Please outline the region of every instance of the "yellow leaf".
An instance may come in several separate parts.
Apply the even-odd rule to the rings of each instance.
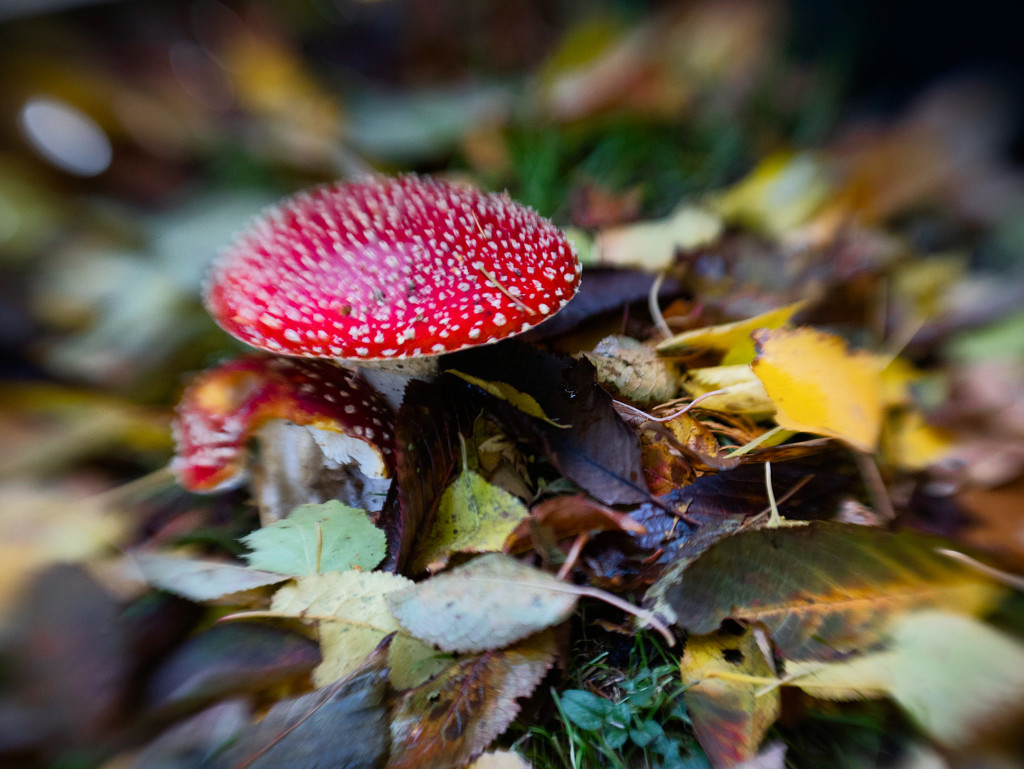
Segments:
[[[751,333],[761,328],[772,329],[787,325],[792,317],[805,306],[806,302],[799,301],[743,320],[696,329],[681,333],[658,344],[656,351],[662,356],[677,356],[705,350],[710,350],[729,354],[729,359],[722,362],[728,365],[749,363],[754,357],[753,343],[750,337]],[[749,350],[749,357],[741,359],[740,349]]]
[[[725,391],[700,401],[699,408],[736,414],[749,414],[762,415],[771,414],[775,409],[775,405],[769,397],[762,382],[755,375],[749,365],[734,365],[692,369],[686,372],[681,383],[684,390],[690,395],[695,397],[719,390]]]
[[[952,436],[946,431],[928,424],[919,412],[911,411],[906,413],[894,416],[887,423],[887,439],[884,444],[889,453],[891,461],[901,468],[913,471],[922,470],[938,462],[951,453],[954,447]]]
[[[806,327],[755,332],[759,355],[751,366],[775,405],[777,423],[788,429],[838,438],[864,452],[874,452],[880,432],[883,412],[880,372],[876,360],[864,352],[850,352],[842,338]]]
[[[485,380],[450,368],[448,372],[482,389],[492,395],[509,403],[530,416],[540,419],[556,427],[567,429],[570,425],[560,424],[554,421],[547,416],[537,401],[531,395],[522,392],[505,382]]]
[[[633,266],[655,272],[665,269],[673,264],[679,251],[689,251],[716,241],[721,235],[723,228],[721,219],[715,214],[705,209],[685,205],[665,219],[638,223],[604,230],[597,236],[595,244],[600,264],[620,266]]]

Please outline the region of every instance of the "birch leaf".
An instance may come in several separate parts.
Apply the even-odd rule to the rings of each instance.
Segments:
[[[881,376],[877,361],[865,352],[850,352],[841,338],[810,327],[755,332],[758,356],[751,366],[775,405],[777,423],[787,429],[839,438],[860,451],[873,452],[877,444],[882,422],[883,410]]]

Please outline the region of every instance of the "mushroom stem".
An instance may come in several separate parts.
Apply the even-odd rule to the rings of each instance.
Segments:
[[[363,379],[384,398],[396,413],[401,405],[406,387],[411,380],[418,379],[428,380],[436,377],[439,370],[438,360],[439,356],[394,360],[366,361],[345,360],[338,361],[344,365],[357,368]]]

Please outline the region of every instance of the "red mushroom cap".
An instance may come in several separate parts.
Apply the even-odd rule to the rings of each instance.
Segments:
[[[393,463],[393,414],[381,397],[354,373],[329,361],[302,361],[258,355],[234,360],[202,373],[187,388],[179,404],[174,429],[177,448],[171,467],[185,487],[193,491],[208,492],[231,487],[243,479],[248,461],[247,441],[269,419],[285,419],[294,423],[352,437],[367,444],[382,475],[389,476]]]
[[[285,355],[363,360],[383,360],[436,355],[506,338],[527,330],[555,313],[574,296],[580,281],[580,266],[566,236],[544,218],[508,197],[421,177],[408,176],[391,179],[378,178],[318,188],[291,198],[266,214],[221,255],[211,270],[206,293],[207,307],[214,318],[227,332],[258,348]]]

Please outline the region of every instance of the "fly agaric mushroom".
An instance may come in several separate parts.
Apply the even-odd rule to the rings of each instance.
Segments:
[[[328,361],[309,361],[254,355],[226,363],[200,374],[186,390],[180,402],[174,428],[178,451],[170,466],[185,487],[196,492],[213,492],[233,487],[245,480],[250,462],[248,443],[253,436],[260,442],[261,454],[255,486],[264,520],[281,518],[297,505],[336,497],[345,490],[350,501],[366,508],[365,496],[382,494],[393,469],[393,414],[380,396],[354,373]]]
[[[436,356],[503,339],[524,332],[557,312],[577,293],[581,268],[568,239],[549,221],[507,197],[419,176],[375,178],[319,188],[297,195],[267,212],[214,262],[206,287],[206,304],[213,318],[230,334],[255,347],[282,355],[337,359],[359,366],[395,406],[400,395],[371,370],[404,371],[421,375],[436,369]],[[409,364],[427,358],[428,366]]]

